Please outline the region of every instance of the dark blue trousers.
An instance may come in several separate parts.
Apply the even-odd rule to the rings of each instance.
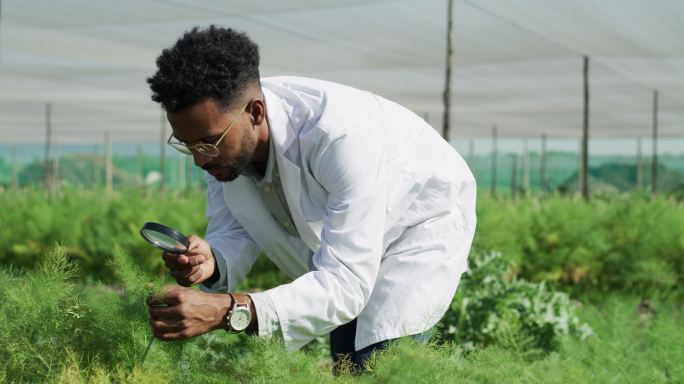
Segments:
[[[330,349],[333,362],[333,373],[339,373],[339,368],[345,366],[345,361],[351,364],[351,368],[353,372],[358,372],[362,371],[367,361],[374,352],[384,350],[392,340],[386,340],[368,346],[358,351],[355,350],[356,318],[352,321],[337,328],[330,333]],[[418,341],[425,343],[429,340],[433,330],[431,329],[421,334],[410,336]]]

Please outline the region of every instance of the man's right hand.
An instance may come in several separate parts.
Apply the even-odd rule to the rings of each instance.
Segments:
[[[213,253],[207,241],[192,234],[189,238],[190,244],[188,248],[188,252],[184,254],[174,254],[163,252],[162,257],[166,265],[170,270],[172,275],[176,280],[179,285],[188,287],[194,284],[198,284],[211,277],[216,268]]]

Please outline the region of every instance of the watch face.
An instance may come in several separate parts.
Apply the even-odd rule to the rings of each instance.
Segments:
[[[247,308],[235,308],[232,313],[230,317],[230,324],[233,329],[237,331],[241,331],[247,328],[251,321],[251,311]]]

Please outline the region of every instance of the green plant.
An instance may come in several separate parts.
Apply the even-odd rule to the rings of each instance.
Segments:
[[[144,298],[165,282],[145,274],[122,250],[115,250],[112,262],[123,286],[87,286],[75,282],[76,272],[63,247],[57,247],[44,257],[36,270],[22,273],[0,267],[0,382],[99,383],[215,383],[220,382],[263,383],[277,382],[308,383],[508,382],[516,383],[615,382],[683,382],[684,366],[680,363],[684,342],[681,306],[677,303],[651,303],[645,313],[639,298],[606,297],[598,306],[586,306],[580,309],[583,320],[591,323],[597,335],[583,342],[568,335],[558,337],[558,349],[530,361],[528,354],[511,348],[509,344],[494,344],[463,354],[461,342],[422,345],[405,339],[375,357],[370,371],[360,376],[332,377],[331,363],[325,352],[314,348],[288,353],[279,340],[232,336],[217,331],[185,342],[155,342],[144,365],[140,362],[150,336]],[[507,264],[498,256],[474,271],[488,276],[487,268],[502,271]]]
[[[472,351],[490,345],[497,345],[514,350],[527,356],[538,355],[542,352],[556,350],[563,335],[578,335],[582,340],[592,334],[591,329],[587,324],[581,323],[567,294],[551,290],[543,282],[536,284],[511,276],[512,266],[498,252],[476,253],[470,256],[470,269],[462,278],[458,292],[449,310],[441,322],[441,334],[444,339],[453,341],[463,346],[466,351]]]

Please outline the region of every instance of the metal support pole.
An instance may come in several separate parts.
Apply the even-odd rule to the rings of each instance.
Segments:
[[[453,39],[454,35],[453,28],[453,0],[448,0],[447,23],[447,42],[446,63],[445,86],[443,95],[444,109],[443,120],[442,137],[449,142],[449,136],[451,117],[451,102],[452,98],[451,87],[451,69],[453,65]]]
[[[583,72],[584,84],[584,110],[582,144],[582,150],[581,157],[582,155],[581,177],[582,195],[585,201],[589,201],[590,197],[589,195],[588,172],[588,148],[589,126],[589,57],[584,55],[584,68]]]

